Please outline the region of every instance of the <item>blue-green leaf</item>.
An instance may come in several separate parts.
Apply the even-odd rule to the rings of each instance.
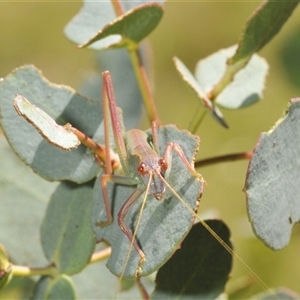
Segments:
[[[148,35],[157,25],[162,17],[163,9],[158,3],[164,1],[156,1],[156,3],[149,3],[149,1],[143,1],[131,2],[123,1],[119,4],[123,5],[124,14],[117,16],[113,9],[112,3],[106,2],[95,2],[85,1],[82,9],[70,22],[65,29],[66,36],[77,44],[79,44],[83,47],[92,44],[90,48],[97,49],[103,49],[113,47],[128,46],[132,44],[136,44]]]
[[[276,250],[283,248],[288,244],[293,226],[300,221],[300,206],[299,202],[300,192],[300,129],[300,98],[296,98],[291,100],[286,116],[279,120],[271,130],[266,133],[262,133],[257,143],[251,160],[248,167],[245,189],[247,198],[248,212],[251,223],[255,232],[260,239],[264,241],[266,245]]]
[[[194,216],[166,187],[166,191],[163,200],[157,201],[152,195],[148,195],[145,209],[144,209],[137,233],[137,240],[146,256],[146,261],[142,268],[142,275],[147,275],[158,269],[176,250],[192,226]],[[120,228],[118,224],[118,214],[122,206],[136,187],[129,187],[118,185],[108,183],[109,197],[112,209],[114,220],[112,224],[102,228],[95,224],[98,222],[107,220],[106,210],[105,212],[103,197],[98,179],[94,186],[95,200],[92,211],[92,225],[96,235],[97,240],[107,240],[112,246],[112,254],[108,261],[107,265],[111,272],[119,276],[122,271],[130,245],[130,241]],[[177,154],[173,152],[172,162],[169,167],[169,173],[165,175],[167,181],[192,209],[197,209],[199,196],[201,195],[203,188],[203,181],[195,178],[188,170]],[[182,148],[189,162],[192,163],[199,144],[199,139],[186,131],[182,130],[178,130],[174,125],[160,126],[158,136],[159,140],[160,150],[163,154],[165,148],[168,143],[173,142],[178,143]],[[140,210],[140,206],[144,197],[143,194],[126,215],[124,220],[131,232],[133,232],[135,227]],[[125,269],[124,277],[130,277],[134,276],[138,266],[140,258],[134,247],[131,251],[128,263]],[[137,176],[133,172],[131,176]]]
[[[49,180],[62,180],[66,179],[80,183],[87,181],[95,176],[99,171],[99,167],[95,162],[93,153],[82,145],[72,151],[65,151],[50,144],[40,136],[34,127],[17,114],[13,106],[13,100],[18,93],[22,95],[53,118],[57,124],[62,125],[69,123],[91,137],[97,142],[103,142],[102,117],[100,102],[93,102],[81,96],[69,87],[56,85],[49,82],[43,76],[35,67],[29,65],[17,69],[4,79],[0,86],[0,110],[2,127],[7,138],[10,144],[19,157],[37,173],[41,176]]]
[[[91,207],[93,200],[93,183],[89,182],[84,184],[79,185],[69,182],[62,182],[57,189],[51,198],[41,229],[41,239],[44,252],[50,262],[54,264],[62,272],[68,274],[73,274],[82,270],[88,263],[95,247],[95,241],[90,222]]]
[[[37,283],[31,299],[36,300],[55,300],[59,299],[64,300],[76,299],[76,295],[75,288],[71,279],[69,276],[63,274],[54,278],[46,277],[42,277]]]

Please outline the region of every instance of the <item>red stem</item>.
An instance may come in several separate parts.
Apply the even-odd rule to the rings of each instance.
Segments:
[[[195,162],[195,168],[199,168],[204,166],[211,165],[217,163],[232,161],[239,160],[247,159],[251,159],[253,154],[253,152],[252,151],[248,151],[246,152],[242,152],[238,153],[230,154],[214,157],[201,160]]]

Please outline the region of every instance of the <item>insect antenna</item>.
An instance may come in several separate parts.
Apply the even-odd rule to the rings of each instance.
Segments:
[[[164,183],[167,188],[169,188],[176,198],[178,198],[181,202],[196,218],[221,245],[225,248],[227,252],[237,259],[249,273],[256,282],[260,285],[262,289],[265,289],[269,291],[276,298],[274,299],[279,299],[269,286],[258,276],[242,258],[226,244],[220,236],[202,219],[195,212],[184,200],[171,186],[164,178],[161,174],[157,173],[160,178]]]
[[[151,182],[153,175],[154,174],[150,173],[143,199],[141,207],[138,216],[136,224],[130,244],[122,270],[120,277],[119,276],[117,287],[113,299],[116,299],[117,293],[119,292],[121,284],[129,259],[137,233],[137,232],[142,215],[146,202],[147,197],[148,195]],[[138,277],[140,272],[141,272],[142,266],[146,259],[144,258],[140,260],[138,267],[135,274],[135,277]]]

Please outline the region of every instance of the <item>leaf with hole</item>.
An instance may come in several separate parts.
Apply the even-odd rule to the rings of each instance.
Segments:
[[[300,120],[300,98],[291,99],[286,115],[276,123],[274,127],[267,133],[262,133],[255,147],[252,158],[249,163],[245,185],[244,189],[247,197],[247,207],[249,216],[253,229],[259,238],[267,245],[271,248],[277,250],[283,248],[288,244],[293,226],[300,221],[300,207],[299,203],[300,191]]]
[[[141,275],[145,276],[156,270],[168,259],[179,246],[191,227],[195,216],[166,188],[166,191],[162,201],[157,201],[152,195],[148,195],[145,208],[137,232],[137,240],[146,256],[146,261],[143,266]],[[128,198],[135,188],[131,187],[113,184],[108,184],[109,198],[111,202],[112,211],[114,219],[113,223],[101,229],[96,223],[107,220],[102,193],[100,186],[99,180],[96,180],[94,188],[95,194],[91,220],[94,232],[98,241],[104,240],[110,243],[112,247],[112,254],[108,261],[107,266],[113,274],[120,276],[123,268],[130,244],[129,240],[118,225],[118,213],[121,207]],[[166,176],[166,180],[193,210],[197,210],[199,199],[203,189],[203,182],[192,176],[176,153],[173,153],[172,162],[170,168],[170,173]],[[162,153],[168,142],[176,142],[181,146],[189,162],[192,163],[199,144],[199,139],[186,131],[177,129],[174,125],[160,126],[158,134],[160,150]],[[144,196],[142,195],[126,215],[124,220],[130,231],[134,231],[142,200]],[[133,277],[137,269],[140,257],[134,248],[131,251],[124,275],[126,277]]]
[[[100,171],[99,167],[95,162],[93,153],[81,144],[77,149],[70,151],[65,151],[50,144],[39,135],[35,128],[18,115],[13,106],[13,100],[18,93],[27,98],[31,103],[48,114],[59,125],[71,124],[99,143],[103,141],[102,107],[100,102],[93,102],[78,94],[70,88],[65,86],[52,84],[43,77],[42,73],[33,66],[27,65],[14,70],[11,74],[6,77],[0,86],[0,110],[2,126],[4,132],[10,144],[19,157],[37,173],[44,178],[51,180],[70,180],[79,183],[87,181],[94,177]]]

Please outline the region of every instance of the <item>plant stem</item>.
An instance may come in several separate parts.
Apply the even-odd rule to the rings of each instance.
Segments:
[[[138,45],[134,45],[133,48],[127,48],[136,77],[141,92],[148,117],[151,123],[154,121],[159,121],[159,119],[155,104],[152,95],[147,75],[143,66],[140,55],[138,51]],[[121,4],[119,0],[111,0],[115,12],[117,16],[124,14],[124,11]]]
[[[115,12],[117,16],[119,16],[123,14],[124,13],[123,9],[119,0],[111,0],[111,2],[113,6]]]
[[[201,160],[195,162],[195,168],[203,167],[204,166],[211,165],[217,163],[225,162],[239,160],[248,159],[252,158],[253,153],[252,151],[248,151],[246,152],[242,152],[238,153],[230,154],[214,157]]]
[[[189,131],[190,129],[191,133],[195,134],[198,128],[202,122],[204,118],[206,115],[207,111],[205,110],[203,110],[202,113],[199,118],[193,118],[189,126]],[[196,121],[193,120],[197,119],[196,120]]]
[[[31,268],[26,266],[12,265],[12,274],[15,276],[20,276],[27,277],[37,275],[41,275],[52,276],[54,277],[60,273],[60,272],[56,267],[52,265],[42,268]],[[93,263],[104,260],[105,259],[109,257],[111,253],[111,247],[108,247],[100,251],[94,253],[91,258],[89,263]]]
[[[43,275],[54,276],[59,272],[55,267],[51,265],[43,268],[31,268],[26,266],[12,265],[12,274],[15,276],[26,276]]]
[[[140,278],[141,277],[137,277],[135,280],[137,284],[139,290],[143,300],[149,300],[149,296],[148,293],[145,288],[143,284],[141,283]]]
[[[91,258],[90,263],[94,263],[100,261],[101,261],[108,258],[110,256],[111,252],[111,247],[108,247],[100,251],[93,253],[92,257]]]
[[[134,48],[135,49],[128,49],[130,58],[132,63],[133,67],[137,80],[141,92],[148,117],[151,122],[155,121],[159,121],[159,119],[155,104],[152,95],[149,82],[147,76],[145,69],[144,69],[138,49]]]

